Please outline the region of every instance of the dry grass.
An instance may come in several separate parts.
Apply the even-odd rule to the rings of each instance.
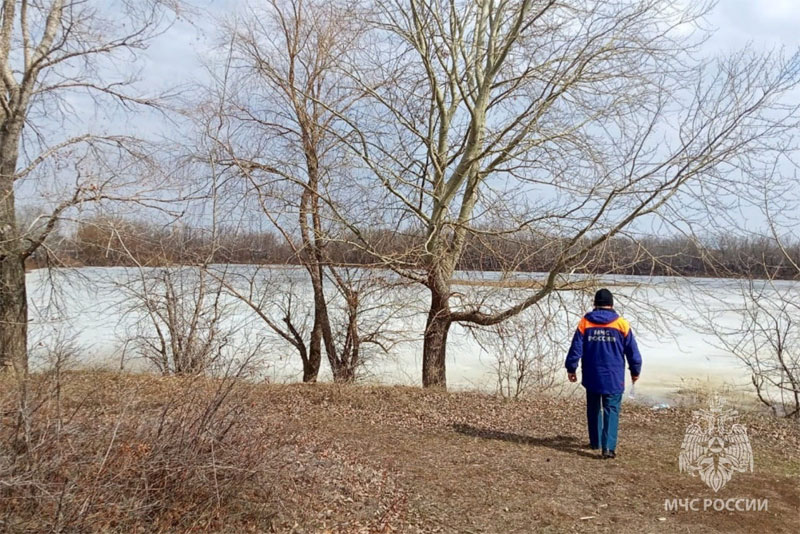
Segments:
[[[481,394],[447,394],[400,387],[343,387],[331,385],[256,385],[243,382],[84,373],[65,376],[60,391],[48,377],[36,377],[31,384],[27,422],[19,418],[14,383],[1,381],[0,532],[24,532],[753,532],[794,532],[800,506],[800,429],[785,421],[746,416],[756,455],[755,473],[739,474],[715,496],[698,479],[678,473],[677,457],[689,410],[656,411],[629,405],[624,406],[618,460],[602,461],[583,447],[582,402],[541,398],[510,402]],[[664,512],[665,498],[714,497],[769,498],[769,512]]]

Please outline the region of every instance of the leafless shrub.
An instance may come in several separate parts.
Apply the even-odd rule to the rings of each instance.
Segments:
[[[497,379],[497,392],[505,398],[514,399],[524,395],[547,392],[558,394],[564,390],[563,371],[563,362],[566,349],[565,339],[551,336],[545,331],[532,329],[526,313],[508,321],[483,330],[475,329],[475,336],[481,346],[494,360],[494,368]],[[541,328],[548,329],[548,321],[536,322]]]
[[[326,304],[333,342],[337,350],[335,361],[331,363],[331,373],[335,382],[353,382],[366,372],[366,367],[388,352],[408,332],[407,328],[397,327],[396,323],[405,308],[397,283],[387,278],[386,274],[360,268],[339,268],[329,270],[330,285],[326,297]],[[316,355],[310,350],[309,337],[314,321],[315,307],[312,296],[313,289],[303,269],[277,266],[246,266],[226,268],[225,278],[219,275],[217,267],[211,266],[207,272],[225,286],[225,291],[249,309],[262,330],[252,334],[262,337],[269,336],[270,355],[283,358],[286,348],[297,355],[302,363],[302,381],[311,383],[317,379],[321,361],[321,352]]]
[[[724,268],[729,272],[743,272],[742,278],[721,283],[725,289],[697,283],[692,305],[697,317],[695,321],[698,329],[713,336],[719,348],[737,358],[750,373],[753,390],[760,402],[776,414],[800,419],[800,280],[800,262],[798,258],[800,198],[797,176],[788,149],[785,154],[764,166],[749,188],[738,192],[736,203],[748,210],[757,210],[762,221],[752,229],[750,220],[736,217],[738,210],[729,210],[711,215],[724,224],[725,234],[734,230],[752,235],[750,242],[761,246],[737,247],[724,257]]]
[[[204,270],[190,267],[174,267],[170,268],[138,268],[135,280],[117,285],[121,290],[127,306],[126,315],[123,319],[133,324],[132,331],[126,332],[126,342],[131,342],[133,349],[142,357],[152,362],[162,374],[195,374],[209,371],[214,366],[222,363],[223,352],[228,344],[230,335],[223,321],[231,306],[225,304],[221,285],[206,275]]]
[[[296,353],[302,363],[302,382],[314,382],[317,378],[321,361],[321,352],[311,351],[307,341],[313,319],[313,307],[309,302],[309,291],[297,277],[298,271],[277,267],[255,266],[228,270],[227,276],[222,276],[213,266],[207,270],[208,275],[215,278],[224,288],[225,292],[252,311],[257,321],[274,338],[269,341],[273,348],[270,353],[281,358],[284,350],[281,345],[285,343]],[[264,337],[264,333],[259,333],[259,337]]]
[[[525,395],[544,393],[555,395],[567,394],[573,387],[564,381],[564,360],[577,320],[584,311],[584,294],[580,291],[553,294],[542,302],[503,322],[487,327],[473,327],[469,330],[480,346],[490,356],[497,381],[497,392],[505,398],[515,399]],[[481,301],[484,305],[514,291],[514,281],[510,280],[502,284],[509,289],[498,289],[491,286],[471,291],[469,295],[458,293],[459,301]],[[526,280],[517,280],[519,284]]]
[[[408,285],[385,271],[362,268],[344,268],[330,269],[330,276],[337,291],[331,301],[333,329],[336,343],[339,348],[336,367],[340,381],[349,382],[356,380],[369,364],[374,364],[377,359],[388,355],[396,343],[409,337],[409,329],[401,323],[408,306],[403,290]]]
[[[739,282],[740,294],[721,298],[708,295],[697,305],[704,313],[701,327],[714,335],[721,349],[735,356],[749,370],[753,387],[758,399],[774,413],[790,417],[800,418],[800,333],[800,290],[795,283],[770,280],[749,279]]]
[[[258,435],[267,431],[246,415],[244,395],[246,388],[236,376],[243,367],[237,367],[226,377],[213,381],[195,378],[176,378],[165,381],[108,374],[37,375],[29,381],[27,396],[31,401],[24,424],[17,406],[18,388],[4,389],[0,401],[2,407],[0,461],[0,522],[5,532],[105,532],[218,530],[232,526],[221,524],[221,518],[266,529],[271,502],[270,481],[264,472],[271,456]]]

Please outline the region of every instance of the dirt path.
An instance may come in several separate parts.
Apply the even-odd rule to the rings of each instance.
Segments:
[[[331,478],[341,477],[337,469],[373,471],[384,481],[364,494],[339,487],[357,506],[361,519],[349,524],[347,509],[334,509],[328,518],[293,517],[296,522],[310,531],[361,526],[374,531],[475,532],[795,532],[800,518],[800,431],[784,422],[744,416],[754,446],[755,472],[738,474],[716,494],[698,478],[679,473],[677,460],[686,424],[692,418],[689,410],[654,411],[626,404],[623,411],[618,459],[602,460],[584,447],[583,406],[579,401],[531,400],[511,403],[478,394],[441,395],[405,388],[380,388],[292,387],[284,390],[294,401],[288,406],[283,395],[272,389],[264,398],[267,421],[295,420],[292,413],[313,413],[312,423],[295,427],[299,441],[312,444],[306,451],[318,458],[339,458],[341,465],[332,469]],[[724,499],[768,499],[768,510],[756,512],[665,510],[666,499],[691,499]],[[307,498],[312,501],[321,487],[308,486]]]
[[[341,387],[330,385],[254,385],[247,382],[78,372],[64,377],[58,388],[44,377],[36,377],[29,390],[37,408],[21,427],[12,383],[0,381],[0,471],[0,532],[111,532],[196,533],[294,532],[388,533],[393,532],[496,533],[603,532],[618,533],[796,532],[800,519],[800,428],[797,423],[750,414],[742,416],[754,448],[755,465],[753,473],[737,473],[716,495],[698,478],[679,473],[678,456],[691,410],[656,411],[624,403],[617,460],[603,460],[586,448],[583,401],[539,398],[510,402],[482,394],[447,394],[402,387]],[[735,499],[768,500],[767,511],[664,510],[666,500],[702,503],[706,498],[735,503]]]

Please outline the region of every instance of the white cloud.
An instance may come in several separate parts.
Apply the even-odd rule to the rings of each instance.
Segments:
[[[769,48],[784,46],[792,48],[800,46],[800,0],[721,0],[710,15],[710,21],[717,29],[716,35],[709,43],[710,47],[717,49],[728,49],[741,47],[748,43],[758,47]]]

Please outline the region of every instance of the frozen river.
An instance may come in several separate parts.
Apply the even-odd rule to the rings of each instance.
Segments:
[[[668,399],[685,387],[728,387],[749,391],[750,374],[734,356],[722,349],[714,336],[704,330],[707,321],[732,327],[740,320],[733,312],[703,320],[704,307],[711,309],[723,302],[734,307],[740,298],[739,282],[734,280],[610,277],[602,281],[616,294],[618,311],[631,321],[644,361],[642,376],[636,387],[637,396],[654,401]],[[39,361],[58,338],[67,340],[77,356],[74,365],[137,369],[147,366],[125,342],[131,333],[146,330],[149,325],[122,282],[138,276],[136,271],[123,268],[80,268],[49,271],[39,270],[27,274],[31,310],[30,344]],[[367,366],[365,381],[419,385],[421,380],[421,340],[428,298],[424,288],[398,289],[396,301],[384,295],[386,302],[377,303],[395,309],[387,326],[399,334],[389,354],[374,358]],[[271,333],[248,307],[234,298],[226,303],[224,322],[231,336],[260,342],[260,377],[275,381],[296,381],[302,376],[299,359],[288,344]],[[496,387],[496,357],[484,348],[462,327],[454,325],[449,338],[447,365],[448,385],[454,389],[476,389],[492,392]],[[590,306],[590,292],[559,292],[555,306],[557,336],[568,342],[578,317]],[[264,270],[264,276],[271,282],[258,291],[271,293],[276,301],[284,287],[307,297],[309,289],[303,271],[291,267]],[[483,290],[479,287],[458,285],[454,302],[476,298]],[[232,266],[228,272],[241,277],[237,287],[244,287],[244,281],[256,271],[253,266]],[[510,301],[524,297],[531,289],[503,289],[502,299]],[[494,279],[496,274],[458,273],[461,279]],[[330,376],[324,357],[322,379]],[[517,274],[517,278],[536,278],[537,274]],[[529,329],[536,331],[534,319]]]

